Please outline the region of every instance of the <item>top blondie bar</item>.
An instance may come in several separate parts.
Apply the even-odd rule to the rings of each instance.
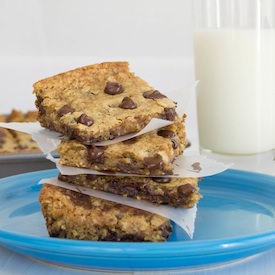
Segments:
[[[108,62],[104,63],[87,66],[53,76],[39,81],[34,84],[34,92],[37,96],[36,105],[39,111],[38,119],[42,126],[49,129],[57,131],[70,138],[75,139],[85,144],[90,144],[98,141],[109,140],[122,135],[134,132],[138,132],[148,124],[152,118],[160,118],[176,122],[180,119],[175,111],[176,103],[171,100],[130,71],[127,62]]]

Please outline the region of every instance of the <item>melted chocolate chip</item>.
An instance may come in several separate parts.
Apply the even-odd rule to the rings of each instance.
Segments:
[[[138,167],[137,167],[135,162],[131,162],[129,163],[118,163],[117,166],[118,171],[125,173],[135,173],[133,172],[138,171]]]
[[[152,170],[161,169],[163,165],[163,161],[161,156],[159,154],[154,157],[148,157],[144,158],[143,163],[149,170]]]
[[[172,138],[176,135],[175,134],[173,131],[169,130],[159,130],[157,133],[158,135],[163,137],[166,138]]]
[[[189,195],[195,191],[195,189],[192,185],[188,183],[189,184],[185,184],[178,187],[177,190],[179,194],[187,196],[188,195]]]
[[[104,151],[103,147],[98,147],[92,146],[88,151],[88,160],[92,163],[98,163],[100,164],[104,163]]]
[[[124,144],[130,145],[135,143],[139,140],[137,139],[139,138],[136,137],[123,141]]]
[[[87,174],[86,177],[86,179],[90,181],[94,181],[97,177],[97,175],[91,174]]]
[[[163,224],[162,224],[159,229],[162,231],[161,234],[164,238],[169,238],[167,237],[171,234],[172,230],[172,227],[167,223]]]
[[[177,114],[174,108],[165,107],[164,110],[164,119],[172,121],[176,120],[175,119]]]
[[[173,138],[172,140],[171,138],[172,146],[172,147],[174,150],[178,148],[178,142]]]
[[[93,119],[85,114],[82,114],[77,120],[77,122],[87,126],[89,126],[93,125],[94,122]]]
[[[161,183],[167,183],[171,182],[171,178],[165,177],[153,177],[151,178],[154,182]]]
[[[66,190],[69,192],[65,192],[61,191],[66,194],[65,195],[69,196],[70,200],[74,203],[72,204],[82,207],[86,209],[91,209],[92,207],[91,203],[90,196],[73,191],[69,190]]]
[[[38,95],[36,98],[36,99],[35,103],[37,107],[42,103],[43,99],[42,97]]]
[[[68,105],[65,105],[59,109],[57,113],[57,116],[60,117],[64,116],[65,114],[74,112],[76,110]]]
[[[157,90],[153,90],[155,91],[147,91],[143,93],[143,97],[147,99],[155,99],[166,98],[166,96],[162,94]]]
[[[17,150],[24,150],[28,148],[28,146],[19,144],[20,145],[18,145],[14,148]]]
[[[58,176],[58,180],[66,182],[68,181],[68,176],[60,174]]]
[[[123,188],[123,193],[127,195],[127,196],[134,197],[138,194],[138,190],[133,186],[129,185],[124,185]]]
[[[124,97],[122,101],[119,106],[120,108],[125,109],[133,109],[137,108],[137,104],[129,97]]]
[[[200,172],[202,169],[199,162],[196,162],[191,165],[194,171],[196,172]]]
[[[120,84],[116,82],[107,82],[106,86],[105,87],[104,92],[110,95],[114,95],[122,93],[124,90],[123,86]]]

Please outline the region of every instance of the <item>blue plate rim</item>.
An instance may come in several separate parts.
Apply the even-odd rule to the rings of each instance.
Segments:
[[[227,253],[245,250],[252,247],[260,247],[264,250],[275,246],[275,230],[264,232],[260,234],[256,234],[232,238],[226,238],[206,240],[179,241],[173,242],[155,243],[103,242],[89,241],[69,240],[38,236],[29,235],[29,234],[14,233],[0,229],[0,244],[8,244],[23,245],[28,248],[37,249],[42,245],[46,245],[48,250],[53,249],[57,252],[61,252],[69,255],[74,254],[76,250],[79,255],[88,255],[96,249],[97,257],[105,257],[109,255],[113,257],[119,257],[123,256],[143,258],[150,252],[150,257],[174,257],[179,255],[184,257],[189,256],[201,256],[206,252],[209,254],[214,254],[222,252]],[[268,180],[275,180],[274,176],[254,172],[231,169],[229,169],[220,174],[211,176],[212,177],[222,176],[226,173],[234,176],[251,175],[253,180],[258,180],[254,177],[264,177]],[[26,174],[30,177],[35,177],[39,175],[57,173],[57,169],[44,170],[21,174],[0,179],[0,183],[4,182],[17,180]]]

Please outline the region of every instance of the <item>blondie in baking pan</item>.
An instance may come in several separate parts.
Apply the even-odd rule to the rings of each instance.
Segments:
[[[23,133],[6,129],[0,128],[0,178],[21,173],[40,170],[54,168],[54,164],[47,160],[43,154],[40,151],[36,144],[32,139],[30,135]],[[31,122],[36,121],[37,113],[36,111],[31,111],[24,113],[16,110],[12,110],[10,114],[4,115],[0,115],[0,121],[5,122]]]

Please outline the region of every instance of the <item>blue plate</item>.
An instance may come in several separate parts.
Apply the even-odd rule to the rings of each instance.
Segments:
[[[82,268],[120,271],[171,269],[199,266],[223,263],[250,256],[271,248],[275,247],[275,178],[267,175],[230,170],[214,176],[204,178],[200,183],[203,199],[199,202],[196,223],[194,240],[184,240],[185,236],[180,229],[174,226],[174,233],[167,243],[121,243],[65,240],[48,237],[38,201],[38,196],[41,186],[36,184],[40,179],[57,175],[57,170],[46,170],[14,176],[0,180],[0,244],[19,253],[44,261],[73,267]]]

